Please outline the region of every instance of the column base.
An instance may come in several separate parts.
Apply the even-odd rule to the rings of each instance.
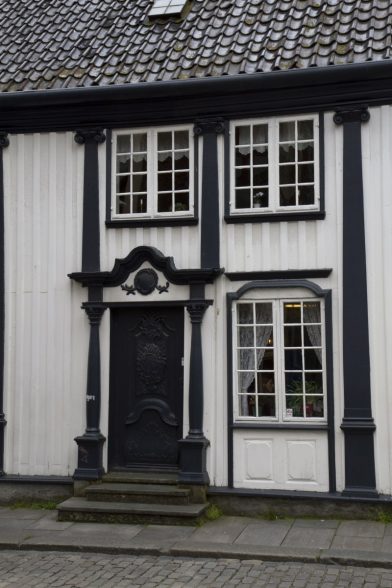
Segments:
[[[342,492],[342,496],[357,498],[378,498],[379,494],[375,488],[369,487],[370,488],[363,487],[359,487],[347,486]]]
[[[180,469],[178,479],[179,484],[200,485],[209,485],[209,478],[206,467],[206,454],[209,442],[205,437],[195,438],[188,437],[179,441],[180,455]]]
[[[78,446],[78,466],[75,471],[73,476],[74,480],[97,480],[101,478],[104,473],[103,463],[103,444],[106,439],[101,433],[85,433],[85,434],[74,439]]]
[[[374,452],[374,434],[375,426],[372,418],[354,418],[344,418],[341,425],[345,439],[345,488],[342,494],[348,496],[378,497],[378,493],[376,489]]]

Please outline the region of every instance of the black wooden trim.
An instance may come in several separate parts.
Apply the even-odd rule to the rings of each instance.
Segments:
[[[200,237],[201,257],[201,267],[205,268],[212,267],[219,267],[220,241],[219,186],[218,159],[218,134],[225,133],[225,127],[223,119],[202,119],[195,122],[194,132],[196,136],[203,136],[203,149],[201,203],[201,233]]]
[[[366,252],[363,194],[361,134],[361,125],[369,120],[370,116],[367,106],[349,108],[343,107],[337,111],[334,117],[335,124],[343,125],[343,317],[344,416],[341,428],[344,432],[345,440],[345,493],[353,495],[364,494],[377,494],[375,474],[374,441],[374,425],[371,408],[370,356],[369,343],[367,285]]]
[[[227,399],[228,413],[227,417],[228,429],[228,487],[233,488],[234,463],[233,456],[234,429],[259,428],[271,429],[324,430],[328,431],[329,492],[336,491],[335,437],[334,432],[334,401],[333,378],[332,317],[331,290],[325,290],[313,282],[303,279],[284,279],[280,280],[257,280],[247,283],[235,292],[227,293],[227,378],[227,388],[228,394]],[[233,417],[233,367],[232,356],[233,352],[232,313],[233,303],[250,290],[259,288],[306,288],[325,301],[326,362],[327,384],[327,424],[312,423],[307,426],[295,423],[281,424],[254,423],[255,426],[250,426],[246,423],[234,422]]]
[[[279,115],[332,109],[341,104],[366,102],[373,105],[392,103],[392,64],[390,60],[385,61],[259,73],[185,80],[102,86],[2,93],[0,97],[0,127],[10,132],[30,132],[48,130],[72,130],[83,120],[85,124],[112,127],[127,127],[136,125],[165,124],[192,120],[201,113],[218,113],[225,118]]]
[[[249,422],[234,422],[231,426],[233,430],[242,429],[252,429],[275,430],[301,430],[306,431],[308,430],[327,431],[329,428],[327,424],[313,424],[313,423],[306,425],[299,423],[272,423],[257,422],[253,423]]]
[[[324,278],[327,278],[332,272],[332,268],[328,268],[324,269],[291,270],[254,271],[248,272],[225,272],[225,276],[231,281],[247,281],[254,280],[281,279],[285,280],[290,279]]]
[[[191,299],[185,300],[159,301],[146,301],[124,302],[104,302],[101,304],[107,308],[122,308],[147,307],[145,308],[157,307],[159,308],[164,307],[179,306],[186,307],[190,303]],[[209,305],[213,305],[213,299],[205,299],[204,302]]]
[[[112,172],[113,129],[108,129],[106,132],[107,137],[106,150],[106,215],[105,226],[109,229],[115,228],[162,227],[187,226],[197,225],[199,221],[198,214],[199,205],[198,184],[198,164],[199,160],[198,149],[198,137],[194,136],[194,214],[184,217],[162,217],[131,219],[133,218],[116,219],[112,219]]]
[[[99,178],[98,155],[98,144],[103,143],[106,137],[101,129],[83,129],[76,131],[75,142],[84,146],[84,167],[83,202],[83,224],[82,247],[82,271],[87,272],[100,271],[100,230],[99,207]]]
[[[229,224],[248,223],[273,222],[286,222],[319,220],[323,220],[325,217],[325,211],[320,211],[298,212],[292,211],[294,212],[281,213],[277,212],[266,213],[242,214],[238,213],[225,216],[225,222]]]
[[[217,277],[223,273],[224,269],[220,268],[184,269],[180,270],[176,268],[172,257],[165,257],[158,249],[147,246],[140,246],[133,249],[128,256],[122,259],[116,259],[113,268],[110,272],[78,272],[69,274],[69,277],[80,283],[84,286],[92,286],[113,287],[121,285],[128,277],[130,273],[136,270],[146,261],[150,262],[153,267],[164,274],[167,279],[172,283],[182,285],[196,283],[212,283]]]
[[[54,476],[32,475],[20,475],[4,474],[0,479],[0,483],[11,484],[35,484],[66,485],[73,485],[73,479],[68,476]]]
[[[0,479],[4,474],[4,431],[6,423],[3,404],[4,400],[4,362],[5,340],[5,258],[4,219],[4,182],[3,159],[3,149],[9,146],[9,140],[6,132],[0,132]]]
[[[325,136],[324,113],[319,111],[319,186],[320,208],[320,213],[323,213],[325,216]]]

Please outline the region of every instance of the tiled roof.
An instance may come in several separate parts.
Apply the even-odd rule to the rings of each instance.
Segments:
[[[0,91],[13,91],[148,82],[263,72],[391,59],[392,1],[385,0],[191,0],[189,13],[182,20],[150,21],[147,16],[154,0],[0,0]]]

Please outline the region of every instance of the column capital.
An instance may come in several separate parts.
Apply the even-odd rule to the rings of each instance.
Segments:
[[[210,133],[223,134],[225,130],[224,119],[219,117],[218,118],[212,119],[207,118],[203,119],[199,119],[195,121],[194,130],[194,135],[202,135]]]
[[[76,143],[81,144],[85,144],[89,142],[100,144],[105,142],[106,138],[105,133],[104,135],[103,129],[95,128],[91,129],[85,128],[87,129],[76,129],[74,139]]]
[[[336,125],[340,125],[345,123],[356,122],[368,122],[370,119],[370,115],[367,105],[356,105],[358,106],[346,107],[348,108],[337,109],[334,115],[333,119]]]
[[[204,314],[206,310],[210,304],[210,302],[203,300],[192,300],[186,304],[186,307],[191,319],[191,324],[201,324]]]
[[[0,131],[0,150],[9,146],[9,142],[8,133],[5,131]]]
[[[99,326],[103,315],[106,309],[106,306],[98,303],[85,303],[81,306],[85,311],[88,317],[91,326]]]

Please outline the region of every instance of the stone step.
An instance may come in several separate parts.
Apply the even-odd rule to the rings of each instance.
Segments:
[[[165,484],[114,483],[114,482],[109,483],[105,482],[100,484],[90,485],[86,490],[86,496],[88,501],[96,501],[119,502],[126,503],[133,502],[137,503],[176,504],[189,504],[190,490],[178,488],[177,486]]]
[[[119,472],[109,472],[103,476],[102,481],[106,483],[143,484],[173,485],[177,484],[178,474],[171,472],[153,472],[129,471]]]
[[[111,502],[89,501],[84,498],[72,497],[57,506],[59,521],[86,522],[109,523],[140,524],[197,525],[202,519],[209,504],[191,504],[179,505]]]

